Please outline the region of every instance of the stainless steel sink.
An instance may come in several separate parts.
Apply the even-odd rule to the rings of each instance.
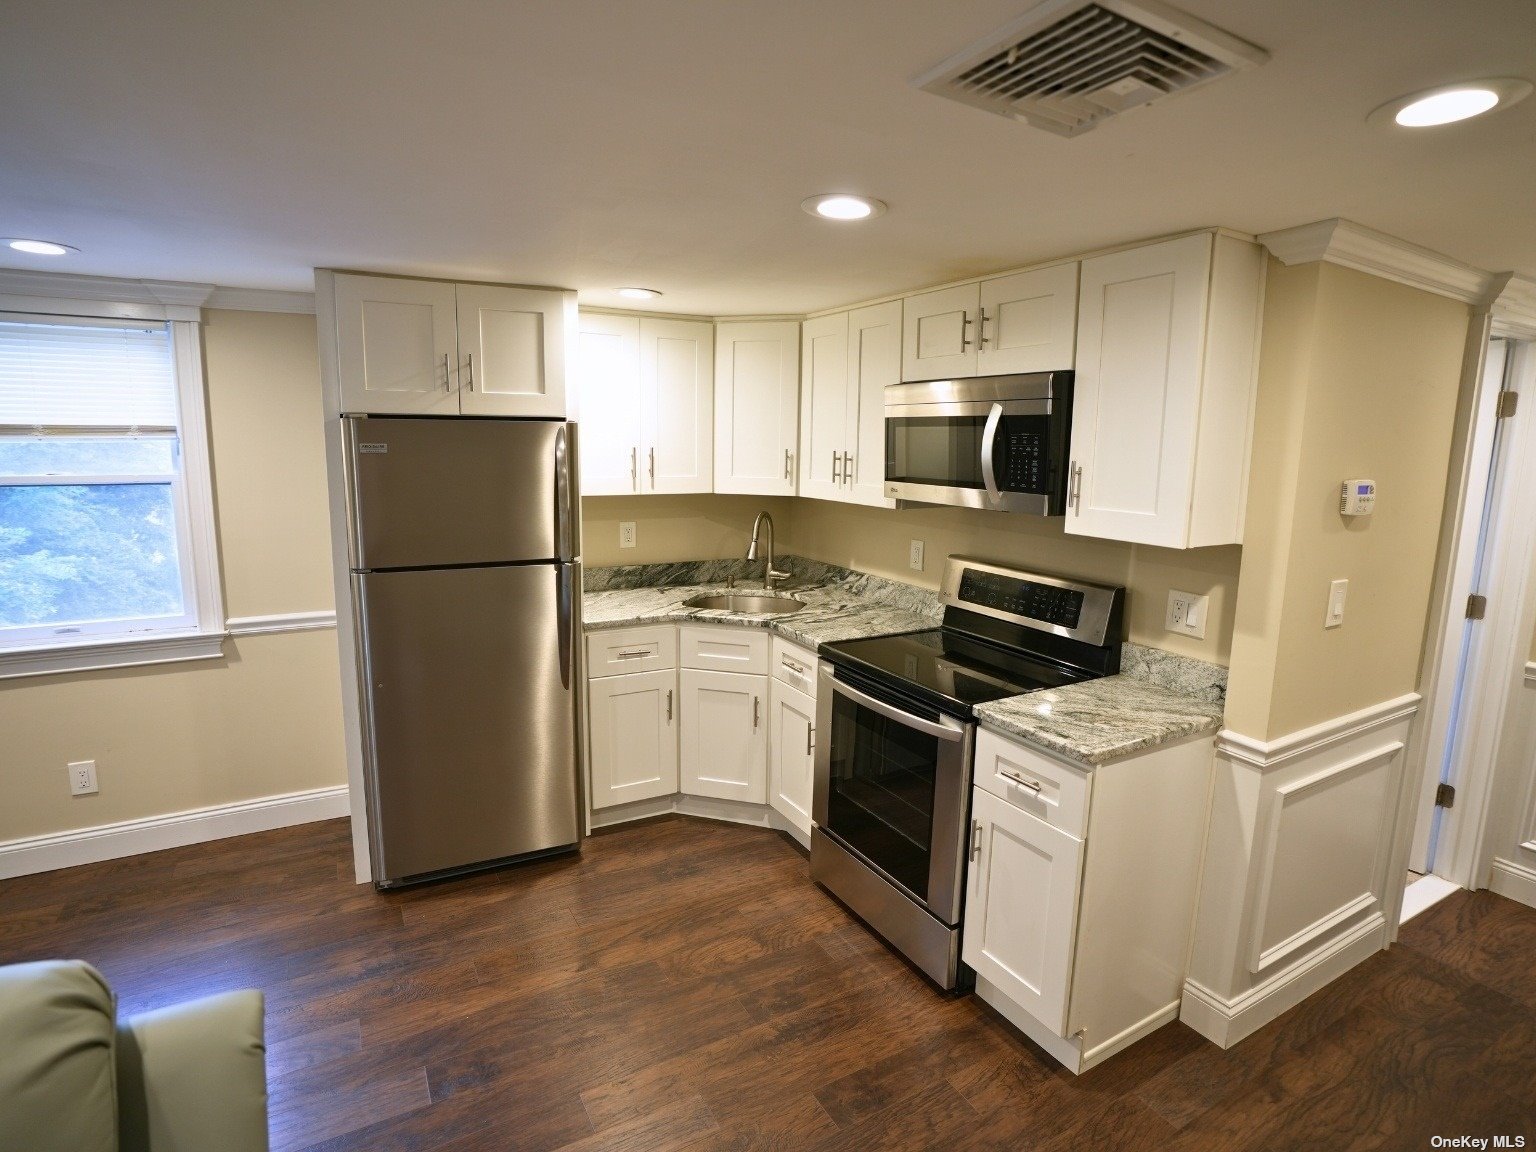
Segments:
[[[790,597],[766,593],[734,593],[706,594],[693,597],[685,602],[688,607],[707,609],[716,609],[755,614],[787,614],[799,611],[804,607],[803,603]]]

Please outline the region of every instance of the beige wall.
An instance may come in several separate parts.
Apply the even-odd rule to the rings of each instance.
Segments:
[[[0,805],[0,841],[345,783],[335,634],[334,630],[244,637],[226,642],[223,660],[0,681],[0,732],[4,733],[5,802]],[[314,317],[309,316],[215,311],[206,315],[205,353],[215,490],[227,613],[234,616],[310,611],[331,607],[320,398]],[[78,759],[96,759],[100,792],[92,797],[69,796],[64,764]]]
[[[1415,690],[1424,635],[1469,310],[1465,305],[1329,263],[1285,268],[1270,262],[1255,439],[1227,713],[1227,726],[1256,739],[1270,739]],[[1372,477],[1379,487],[1375,515],[1348,521],[1337,513],[1338,485],[1349,477]],[[1350,580],[1344,624],[1334,630],[1322,627],[1330,580]]]
[[[583,562],[588,567],[744,557],[756,512],[767,509],[774,520],[776,552],[788,554],[787,531],[796,501],[783,497],[738,496],[705,494],[587,497],[582,500],[583,526]],[[619,549],[619,524],[628,520],[637,524],[635,549]]]

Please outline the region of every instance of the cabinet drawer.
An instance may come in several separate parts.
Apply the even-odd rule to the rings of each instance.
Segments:
[[[778,680],[804,693],[814,700],[816,693],[817,656],[813,652],[780,637],[771,637],[771,674]]]
[[[1078,839],[1086,833],[1090,784],[1089,775],[1014,743],[986,730],[980,730],[976,736],[974,784],[1013,806]]]
[[[587,677],[593,679],[609,676],[676,668],[677,630],[669,624],[649,627],[598,631],[587,634]]]
[[[710,626],[695,625],[679,627],[680,664],[683,668],[763,675],[769,672],[769,636],[762,629],[726,625]]]

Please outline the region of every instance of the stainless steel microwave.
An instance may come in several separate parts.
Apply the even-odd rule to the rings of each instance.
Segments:
[[[1065,515],[1069,477],[1068,442],[1072,406],[1073,372],[1062,371],[890,385],[885,388],[885,495],[899,500],[1052,516]]]

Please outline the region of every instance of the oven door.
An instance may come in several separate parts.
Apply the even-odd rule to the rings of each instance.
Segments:
[[[831,666],[823,662],[818,675],[818,732],[824,734],[816,749],[813,815],[815,826],[949,927],[959,924],[963,892],[965,836],[974,725],[934,711],[918,715],[913,706],[862,681],[855,685],[835,676]]]
[[[886,406],[886,495],[899,499],[1046,515],[1064,515],[1066,499],[1066,424],[1063,412],[1052,410],[1051,400],[1032,399],[890,405]]]

